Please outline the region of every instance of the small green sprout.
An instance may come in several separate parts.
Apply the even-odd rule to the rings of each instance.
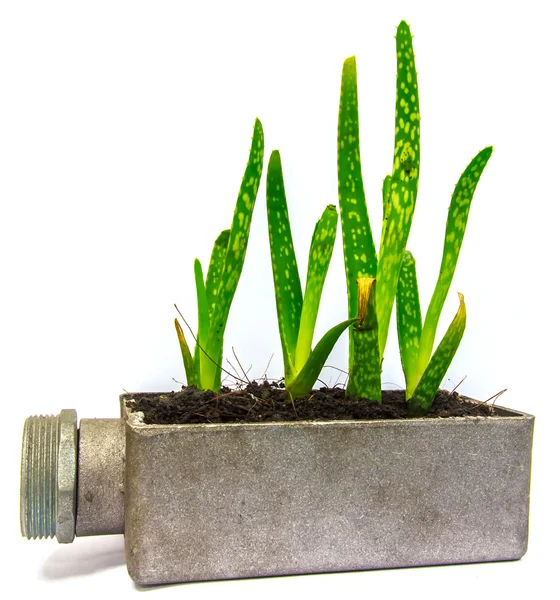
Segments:
[[[432,351],[439,317],[453,277],[473,195],[482,172],[492,152],[491,148],[483,149],[465,170],[455,189],[449,211],[440,275],[423,326],[419,302],[414,259],[406,248],[415,208],[420,164],[420,120],[417,79],[411,33],[408,25],[403,20],[397,28],[397,79],[393,171],[382,183],[383,217],[379,256],[377,255],[369,221],[361,172],[356,65],[354,56],[345,61],[342,76],[338,131],[338,183],[348,297],[348,315],[360,318],[351,331],[350,342],[348,395],[366,397],[381,403],[381,370],[393,305],[397,298],[397,320],[401,358],[407,384],[406,395],[411,413],[420,414],[428,410],[460,343],[466,323],[466,310],[463,296],[459,294],[460,306],[456,316],[433,356]]]
[[[257,118],[254,127],[251,150],[235,208],[231,228],[222,232],[215,241],[205,282],[200,261],[196,258],[194,268],[198,308],[198,329],[194,357],[190,350],[179,322],[174,320],[182,355],[188,384],[218,392],[221,382],[221,370],[224,335],[228,316],[244,263],[253,210],[262,174],[264,153],[264,137],[261,123]]]
[[[305,293],[302,290],[292,238],[284,185],[280,154],[274,150],[269,161],[267,177],[267,213],[277,312],[284,364],[284,375],[286,390],[292,399],[304,396],[311,391],[335,343],[346,328],[357,320],[350,319],[339,324],[328,331],[312,350],[313,336],[323,288],[335,242],[338,217],[335,206],[329,205],[316,225],[310,248]]]

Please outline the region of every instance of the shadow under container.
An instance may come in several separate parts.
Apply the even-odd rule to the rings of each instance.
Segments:
[[[139,584],[148,584],[465,563],[520,559],[527,549],[531,452],[534,416],[496,407],[496,416],[365,421],[340,421],[242,424],[144,425],[141,413],[132,413],[121,400],[126,434],[125,505],[125,536],[127,565],[132,578]]]

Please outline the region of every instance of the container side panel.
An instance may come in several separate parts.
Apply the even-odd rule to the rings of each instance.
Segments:
[[[384,422],[201,426],[144,426],[127,424],[126,532],[127,562],[134,581],[145,584],[456,563],[519,559],[527,547],[528,502],[533,418],[473,418]]]

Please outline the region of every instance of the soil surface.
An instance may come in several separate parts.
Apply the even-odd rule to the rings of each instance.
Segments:
[[[135,411],[144,412],[144,423],[150,424],[222,423],[239,422],[276,422],[310,420],[361,420],[409,418],[404,391],[400,390],[383,391],[382,404],[363,398],[346,398],[344,388],[323,388],[313,391],[308,397],[291,402],[281,384],[265,382],[260,384],[253,382],[244,388],[232,390],[225,387],[218,392],[202,391],[192,385],[177,392],[136,394],[125,396],[126,404]],[[490,416],[494,413],[492,407],[486,404],[473,404],[462,399],[459,394],[441,390],[437,394],[431,409],[426,417]]]

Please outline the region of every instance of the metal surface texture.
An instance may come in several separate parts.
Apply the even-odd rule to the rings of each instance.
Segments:
[[[139,584],[149,584],[265,576],[518,559],[526,552],[528,532],[528,507],[533,417],[501,409],[495,418],[474,417],[391,421],[330,422],[206,425],[144,425],[139,415],[128,415],[126,430],[127,463],[125,500],[126,504],[125,542],[129,574]]]
[[[57,504],[56,537],[59,543],[71,543],[75,537],[76,514],[77,461],[77,414],[75,410],[61,410],[59,421],[59,438],[57,472]]]
[[[56,537],[60,543],[71,543],[74,538],[76,515],[77,440],[77,416],[75,410],[65,409],[56,416],[32,416],[25,421],[22,448],[20,503],[20,519],[22,535],[30,539]]]
[[[124,422],[120,419],[85,419],[80,422],[79,445],[76,410],[62,410],[58,416],[34,416],[27,419],[24,426],[21,469],[20,510],[21,534],[29,539],[56,537],[59,543],[70,543],[78,536],[124,533],[124,483],[125,453]]]
[[[82,419],[77,447],[76,411],[64,410],[57,417],[30,417],[25,424],[22,450],[21,533],[28,538],[55,536],[60,543],[71,542],[75,536],[124,533],[129,574],[139,585],[177,582],[519,559],[527,549],[530,470],[534,417],[497,407],[496,416],[382,421],[341,421],[210,425],[145,425],[141,413],[130,413],[121,398],[121,419]]]
[[[80,426],[77,503],[76,536],[86,536],[124,533],[124,483],[125,455],[124,422],[120,419],[81,419]]]

